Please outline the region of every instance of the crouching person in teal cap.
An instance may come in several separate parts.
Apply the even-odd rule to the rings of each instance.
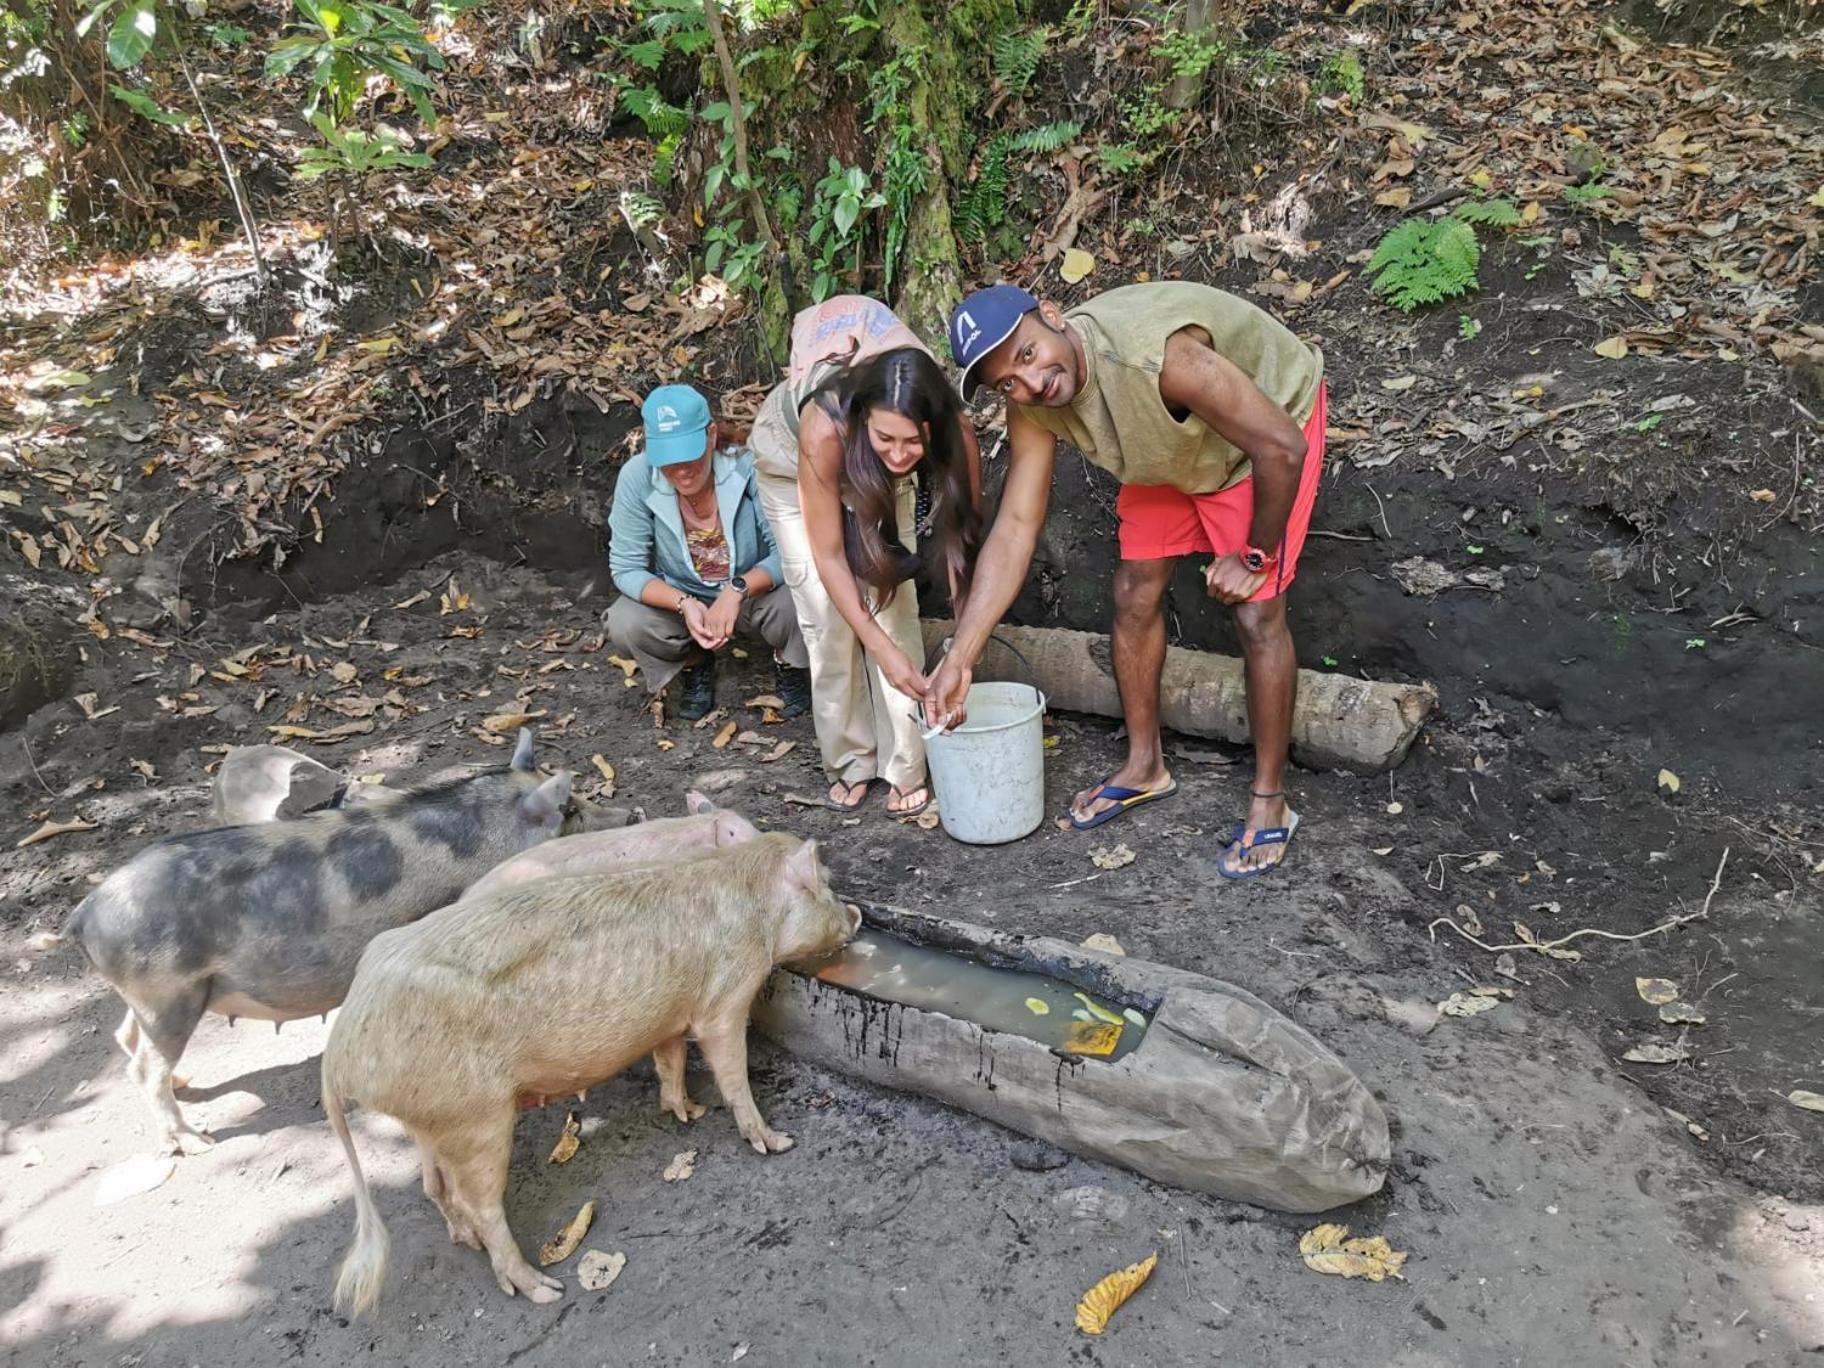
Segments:
[[[683,673],[676,715],[691,721],[713,709],[715,656],[740,631],[756,633],[774,649],[777,691],[787,716],[802,714],[809,705],[808,657],[773,537],[760,505],[751,454],[717,449],[717,430],[705,398],[689,385],[655,388],[642,405],[646,450],[622,467],[609,520],[609,560],[614,583],[621,596],[608,611],[606,625],[616,647],[637,660],[649,689],[656,695]]]

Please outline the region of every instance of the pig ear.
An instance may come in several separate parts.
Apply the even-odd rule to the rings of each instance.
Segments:
[[[703,815],[717,811],[716,805],[708,798],[698,791],[692,790],[687,793],[685,800],[687,812],[693,815]]]
[[[795,852],[787,857],[786,866],[789,881],[808,892],[813,892],[818,889],[821,883],[818,846],[815,840],[805,840]]]
[[[533,737],[530,729],[523,727],[519,729],[517,742],[511,762],[511,770],[527,773],[534,772],[533,751]]]
[[[520,810],[528,823],[537,826],[556,826],[561,822],[572,793],[572,775],[567,772],[562,772],[546,780],[520,800]]]

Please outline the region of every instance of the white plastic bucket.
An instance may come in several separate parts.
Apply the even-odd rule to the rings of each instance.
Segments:
[[[983,845],[1005,843],[1024,837],[1039,826],[1044,817],[1044,754],[1042,720],[1046,705],[1045,695],[1031,684],[993,682],[973,684],[966,698],[967,721],[952,732],[931,737],[926,743],[929,770],[943,830],[961,842]]]

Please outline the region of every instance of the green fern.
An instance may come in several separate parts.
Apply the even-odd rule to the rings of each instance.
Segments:
[[[993,232],[1006,221],[1009,179],[1008,164],[1013,140],[1004,133],[993,139],[983,151],[978,165],[976,179],[965,188],[955,214],[956,231],[965,240],[985,245]]]
[[[1367,267],[1375,292],[1396,308],[1409,313],[1422,306],[1463,295],[1477,287],[1480,250],[1473,226],[1459,217],[1451,216],[1435,220],[1409,220],[1397,225],[1383,237]]]
[[[1034,78],[1050,36],[1050,29],[1044,25],[1030,30],[1005,33],[996,42],[994,48],[994,74],[1014,98],[1023,97]]]
[[[1025,131],[1012,138],[1010,146],[1015,152],[1045,154],[1055,153],[1075,141],[1082,131],[1081,122],[1073,120],[1066,120],[1045,125]]]
[[[1456,209],[1453,216],[1471,224],[1502,227],[1514,227],[1521,223],[1520,210],[1508,199],[1470,201]]]
[[[649,135],[658,141],[682,135],[689,125],[689,113],[681,107],[668,103],[654,86],[624,88],[620,100],[627,110],[640,120]]]

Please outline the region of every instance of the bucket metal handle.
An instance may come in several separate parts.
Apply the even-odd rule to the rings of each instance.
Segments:
[[[1018,647],[997,633],[991,633],[988,641],[998,644],[1011,653],[1023,666],[1028,677],[1026,682],[1044,707],[1045,695],[1037,685],[1036,672],[1030,661]],[[923,734],[922,739],[928,742],[944,732],[944,726],[940,724],[928,728]],[[926,720],[921,703],[910,717],[921,726],[926,726]],[[940,655],[946,655],[953,644],[954,636],[943,638],[940,644]]]

